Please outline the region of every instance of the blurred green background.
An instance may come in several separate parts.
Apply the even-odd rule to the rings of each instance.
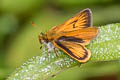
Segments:
[[[120,21],[120,1],[118,0],[0,0],[0,80],[4,80],[5,79],[18,67],[25,61],[32,57],[37,55],[41,55],[40,52],[40,45],[38,40],[38,36],[42,30],[42,32],[44,32],[48,31],[51,27],[62,23],[77,13],[81,10],[86,8],[90,8],[92,10],[93,14],[93,22],[94,26],[99,26],[112,23],[119,23]],[[111,80],[115,80],[119,79],[120,74],[120,70],[117,65],[118,64],[115,63],[119,61],[114,61],[110,62],[106,62],[102,63],[101,62],[88,65],[85,65],[86,68],[83,67],[83,69],[75,68],[71,69],[59,74],[58,76],[53,79],[56,80],[68,80],[66,79],[73,80],[83,80],[83,78],[86,80],[104,80],[108,79]],[[37,27],[32,27],[32,20],[36,25],[37,23]],[[86,75],[85,71],[86,72],[88,73]]]

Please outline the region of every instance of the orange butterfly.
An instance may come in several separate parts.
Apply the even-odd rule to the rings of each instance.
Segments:
[[[40,37],[39,35],[39,40],[41,44],[46,44],[44,45],[48,47],[48,51],[50,51],[57,48],[61,50],[67,54],[74,59],[80,62],[84,62],[88,61],[91,55],[91,52],[84,46],[87,45],[88,45],[92,39],[94,39],[97,35],[99,31],[99,29],[95,27],[92,27],[92,23],[91,10],[89,9],[84,9],[75,16],[70,19],[64,23],[58,26],[54,27],[46,33],[45,34],[41,33]]]

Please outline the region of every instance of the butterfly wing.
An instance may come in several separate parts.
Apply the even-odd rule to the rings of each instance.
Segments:
[[[80,29],[68,32],[62,34],[59,38],[60,39],[66,41],[74,42],[79,43],[82,45],[86,45],[90,43],[89,42],[95,38],[99,32],[99,29],[95,27],[90,27],[88,28]]]
[[[78,29],[85,28],[92,26],[92,22],[91,24],[92,20],[91,17],[91,10],[89,9],[85,9],[83,10],[73,17],[68,20],[64,23],[51,29],[50,31],[52,32],[55,31],[57,33],[63,32],[70,31]]]
[[[53,42],[55,46],[63,51],[76,60],[80,62],[84,62],[88,61],[91,55],[90,51],[86,48],[83,46],[82,45],[71,42],[60,40],[59,39]]]

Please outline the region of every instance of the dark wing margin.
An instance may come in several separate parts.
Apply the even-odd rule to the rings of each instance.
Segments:
[[[71,46],[68,47],[68,46],[63,43],[61,41],[57,40],[55,41],[55,43],[59,49],[60,49],[79,62],[85,62],[89,60],[91,54],[90,54],[90,52],[83,46],[82,45],[79,45],[79,48],[77,47],[76,48],[78,48],[79,49],[80,48],[80,49],[82,49],[83,51],[80,52],[84,52],[83,54],[80,53],[78,55],[77,50],[76,53],[72,53],[76,51],[71,51],[72,49],[75,49],[75,45],[72,45],[70,44]],[[83,55],[83,56],[80,56],[80,55]],[[78,44],[75,44],[78,45]],[[75,54],[77,54],[75,55]],[[66,46],[67,46],[67,47]],[[79,52],[79,51],[78,52]],[[84,54],[84,55],[83,55]],[[77,55],[77,56],[76,56]]]
[[[88,24],[87,22],[86,26],[91,27],[92,25],[92,16],[91,18],[92,14],[90,13],[92,13],[90,9],[85,9],[84,13],[85,11],[88,15]]]
[[[90,9],[85,9],[84,12],[87,13],[88,17],[88,23],[85,25],[89,27],[92,26],[92,13]]]
[[[75,23],[79,25],[79,26],[90,27],[92,26],[92,13],[90,9],[88,8],[86,9],[85,9],[79,12],[75,17],[78,16],[78,18],[72,22],[70,23]],[[74,17],[73,16],[73,18],[74,18]],[[79,22],[80,22],[80,23],[79,24]]]

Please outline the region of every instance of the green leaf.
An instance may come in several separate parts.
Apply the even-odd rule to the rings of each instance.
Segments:
[[[19,68],[9,76],[8,80],[25,80],[29,79],[36,80],[44,80],[56,75],[57,75],[57,73],[64,71],[66,69],[67,69],[80,65],[84,65],[72,59],[67,55],[62,52],[63,51],[58,51],[58,52],[60,56],[61,57],[57,57],[55,53],[53,52],[52,52],[49,54],[47,54],[47,49],[45,53],[44,51],[42,56],[37,56],[30,59],[26,62]],[[87,64],[89,62],[105,61],[118,60],[120,57],[120,34],[120,24],[109,24],[111,25],[102,26],[98,29],[100,30],[98,37],[90,43],[87,47],[91,52],[92,54],[91,59],[87,62],[83,64]]]

